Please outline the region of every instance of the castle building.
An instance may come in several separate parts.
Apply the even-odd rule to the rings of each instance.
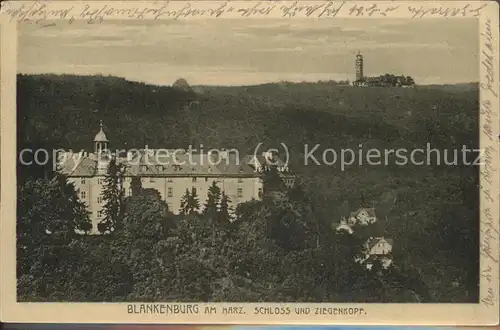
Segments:
[[[109,150],[109,142],[103,130],[101,122],[100,131],[95,135],[93,148],[94,152],[90,153],[82,151],[78,153],[70,151],[59,155],[60,172],[67,176],[69,182],[73,183],[80,199],[87,205],[92,223],[92,234],[98,234],[98,225],[104,218],[103,209],[105,202],[102,195],[109,162],[112,156],[124,166],[123,179],[123,190],[126,197],[132,194],[131,182],[133,177],[140,178],[142,189],[151,188],[157,190],[162,198],[167,204],[170,211],[175,214],[179,213],[181,199],[187,190],[196,192],[201,206],[205,203],[210,185],[215,182],[230,199],[230,205],[233,210],[237,204],[254,199],[258,200],[262,198],[263,191],[262,170],[265,155],[258,157],[261,162],[250,162],[251,157],[243,157],[240,162],[239,155],[228,151],[221,151],[216,154],[206,153],[195,153],[188,150],[148,149],[146,145],[144,149],[129,152],[125,155],[114,155]],[[289,173],[288,168],[282,166],[279,170],[283,173]],[[287,179],[286,184],[290,184],[291,174],[282,176]]]

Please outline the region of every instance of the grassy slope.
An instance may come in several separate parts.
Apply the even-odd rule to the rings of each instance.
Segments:
[[[400,262],[408,262],[420,269],[439,300],[449,300],[459,294],[458,302],[473,299],[474,294],[464,286],[453,289],[449,286],[452,279],[464,272],[465,263],[478,252],[449,237],[449,232],[459,231],[466,235],[477,235],[477,202],[475,198],[476,171],[469,168],[408,166],[352,166],[343,172],[336,166],[303,165],[304,144],[336,149],[365,147],[381,149],[423,147],[428,142],[437,148],[445,148],[477,145],[478,89],[462,88],[460,92],[437,86],[408,89],[380,88],[357,88],[324,84],[272,84],[244,87],[195,87],[199,94],[186,93],[167,87],[148,86],[112,77],[37,76],[33,77],[22,76],[19,80],[18,105],[22,140],[42,143],[53,147],[89,149],[100,119],[104,120],[106,132],[113,148],[168,147],[204,146],[206,150],[211,147],[235,147],[250,154],[259,141],[274,147],[283,142],[291,149],[291,167],[300,174],[314,203],[316,215],[324,221],[336,223],[342,215],[359,207],[375,205],[381,218],[381,230],[395,239],[395,253]],[[470,265],[472,277],[460,280],[475,282],[475,265]],[[455,229],[447,227],[449,222],[457,222]],[[198,101],[188,108],[183,107],[193,100]]]

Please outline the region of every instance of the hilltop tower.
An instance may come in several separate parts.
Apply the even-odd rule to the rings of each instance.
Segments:
[[[360,81],[364,80],[363,65],[363,54],[362,56],[358,50],[358,55],[357,53],[355,63],[356,73],[356,81]]]

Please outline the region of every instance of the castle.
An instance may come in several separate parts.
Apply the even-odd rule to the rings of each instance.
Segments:
[[[132,195],[131,181],[134,177],[139,178],[143,189],[151,188],[157,190],[171,212],[178,214],[182,197],[187,190],[196,192],[202,206],[205,201],[210,187],[214,181],[229,198],[232,209],[238,204],[254,199],[258,200],[262,198],[263,192],[262,172],[271,164],[276,167],[286,187],[291,187],[294,183],[294,177],[285,164],[275,155],[268,153],[244,156],[241,160],[238,155],[224,150],[215,155],[211,153],[195,153],[187,150],[150,149],[146,148],[120,155],[112,154],[109,150],[109,143],[101,122],[101,126],[93,141],[94,149],[91,153],[83,151],[76,153],[69,151],[58,155],[59,159],[65,159],[60,162],[59,172],[67,176],[69,182],[73,183],[81,201],[87,205],[92,225],[91,234],[99,234],[98,225],[104,218],[103,209],[105,202],[102,195],[110,157],[114,157],[118,163],[122,163],[124,167],[122,188],[126,197]]]

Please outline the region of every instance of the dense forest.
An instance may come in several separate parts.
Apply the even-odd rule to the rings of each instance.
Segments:
[[[140,148],[182,148],[202,145],[206,148],[234,148],[250,153],[259,142],[276,147],[283,141],[291,152],[290,166],[300,178],[298,185],[285,193],[287,197],[280,201],[269,198],[238,205],[234,222],[217,221],[222,217],[216,212],[191,212],[185,215],[174,215],[156,195],[141,191],[123,201],[122,210],[116,217],[117,228],[112,234],[96,237],[74,234],[74,228],[84,230],[88,224],[85,211],[65,178],[51,172],[51,167],[18,166],[18,299],[25,301],[159,301],[256,301],[475,302],[478,298],[478,169],[472,166],[416,165],[363,166],[353,165],[341,170],[338,166],[304,165],[304,144],[340,149],[357,147],[385,149],[425,148],[427,143],[438,149],[478,148],[478,89],[473,87],[458,91],[448,88],[418,86],[411,89],[383,88],[356,88],[328,83],[280,83],[241,87],[197,86],[186,88],[151,86],[114,77],[38,76],[19,75],[18,80],[18,148],[41,148],[90,149],[101,119],[113,149]],[[369,271],[352,261],[366,237],[376,235],[394,238],[393,267],[383,272],[378,266]],[[359,208],[375,206],[379,222],[349,235],[337,234],[334,229],[340,219]]]

